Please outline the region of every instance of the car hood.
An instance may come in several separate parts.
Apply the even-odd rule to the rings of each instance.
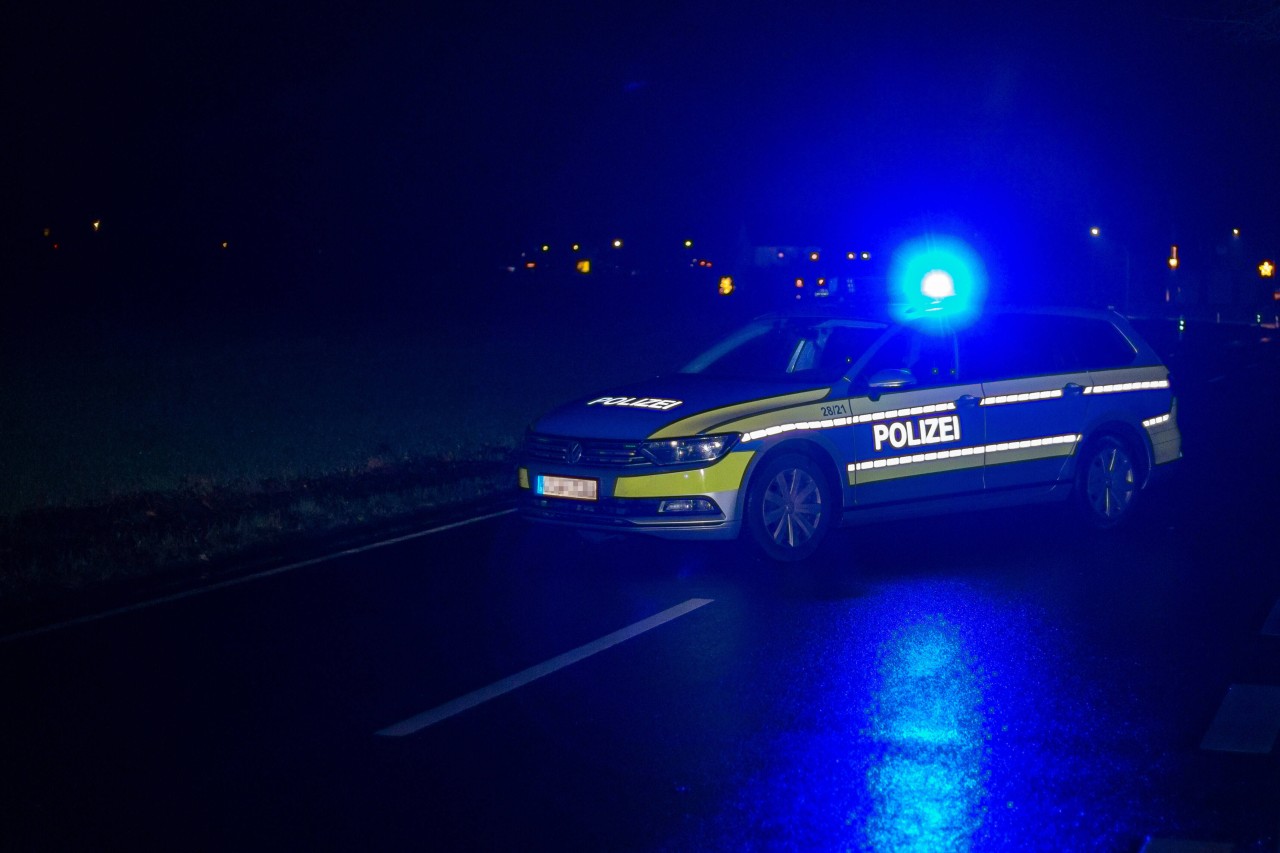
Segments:
[[[584,438],[636,440],[644,439],[676,422],[691,418],[689,434],[699,434],[705,429],[692,422],[707,420],[692,417],[732,407],[733,412],[726,412],[726,419],[747,414],[754,403],[763,411],[777,406],[775,398],[803,394],[813,401],[826,395],[827,388],[795,383],[716,379],[690,374],[672,374],[630,384],[578,399],[549,413],[535,422],[531,428],[537,433]]]

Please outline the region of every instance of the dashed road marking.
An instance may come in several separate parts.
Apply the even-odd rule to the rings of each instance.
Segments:
[[[1201,742],[1201,748],[1207,750],[1242,753],[1265,754],[1270,752],[1280,731],[1280,686],[1264,685],[1234,684],[1228,690],[1211,725]]]
[[[1231,853],[1235,848],[1233,843],[1212,842],[1178,839],[1148,839],[1142,848],[1141,853]]]
[[[377,731],[376,735],[394,737],[410,735],[464,711],[519,688],[543,677],[707,605],[714,600],[694,598],[591,642],[427,711]]]
[[[1263,626],[1261,633],[1266,636],[1280,636],[1280,600],[1277,600]]]

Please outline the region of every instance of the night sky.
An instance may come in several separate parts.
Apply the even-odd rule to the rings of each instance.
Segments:
[[[213,4],[26,4],[4,14],[2,59],[8,156],[3,167],[6,247],[53,224],[67,234],[100,217],[107,228],[200,247],[224,240],[284,263],[394,276],[480,255],[497,260],[532,242],[602,239],[616,232],[659,240],[690,233],[726,243],[744,234],[755,244],[871,240],[919,221],[958,221],[996,241],[1050,251],[1061,235],[1098,223],[1137,246],[1236,228],[1280,232],[1280,39],[1264,26],[1222,25],[1257,4],[1228,2],[1119,4],[907,3],[787,5],[587,4],[574,8],[478,3],[444,14],[426,4],[244,3]]]

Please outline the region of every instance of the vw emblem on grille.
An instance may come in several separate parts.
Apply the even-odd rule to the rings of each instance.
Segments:
[[[581,460],[583,453],[583,448],[581,444],[577,442],[573,442],[568,447],[565,454],[565,459],[568,464],[576,464]]]

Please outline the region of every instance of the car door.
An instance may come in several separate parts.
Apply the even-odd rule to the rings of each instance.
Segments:
[[[950,330],[925,330],[904,326],[871,354],[852,380],[850,403],[853,438],[852,461],[847,464],[848,482],[853,491],[855,506],[869,506],[977,492],[982,489],[984,430],[980,406],[981,384],[960,381],[956,371],[956,341]]]
[[[985,419],[986,441],[984,481],[987,490],[1052,485],[1070,476],[1069,459],[1074,452],[1086,419],[1090,399],[1084,392],[1090,384],[1089,374],[1078,360],[1073,338],[1072,318],[1045,314],[1028,313],[999,315],[960,334],[959,344],[961,373],[982,379],[981,409]]]

